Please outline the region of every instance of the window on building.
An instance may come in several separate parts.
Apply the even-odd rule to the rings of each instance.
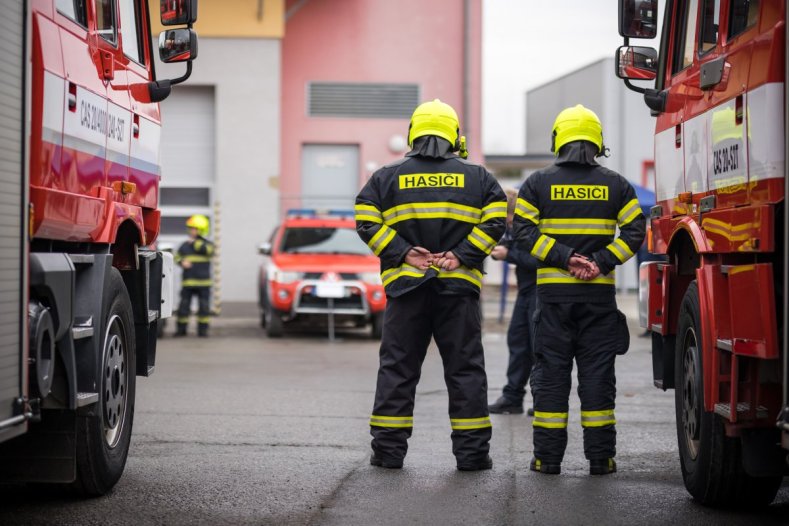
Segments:
[[[97,33],[107,41],[113,44],[117,43],[116,33],[115,0],[95,0]]]
[[[208,207],[210,204],[210,189],[203,187],[160,187],[160,206],[191,206]]]
[[[56,5],[57,10],[62,14],[78,23],[84,27],[87,27],[87,0],[57,0]]]
[[[759,8],[760,4],[759,0],[731,0],[730,5],[729,18],[728,39],[730,40],[754,25],[758,21]]]
[[[120,0],[120,29],[124,54],[131,59],[141,64],[145,64],[144,49],[140,24],[139,7],[140,4],[131,0]]]
[[[702,16],[699,41],[699,53],[703,55],[716,47],[718,39],[719,30],[720,0],[703,0],[702,9]]]

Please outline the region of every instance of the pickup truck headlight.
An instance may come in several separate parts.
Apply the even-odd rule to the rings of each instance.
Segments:
[[[375,272],[364,272],[359,274],[360,279],[364,282],[370,284],[377,285],[381,285],[382,283],[381,277],[379,273]]]
[[[271,264],[268,269],[268,279],[274,282],[284,284],[290,284],[303,279],[303,273],[296,271],[285,271]]]

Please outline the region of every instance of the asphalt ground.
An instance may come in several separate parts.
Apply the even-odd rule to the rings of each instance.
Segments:
[[[483,472],[457,472],[451,450],[446,391],[439,354],[432,346],[426,359],[416,401],[414,432],[403,470],[388,470],[369,466],[369,418],[374,394],[378,345],[361,330],[338,332],[339,340],[330,343],[320,328],[308,334],[288,334],[280,340],[267,340],[253,313],[239,311],[236,316],[216,319],[209,339],[165,337],[160,343],[155,375],[138,379],[134,434],[125,473],[111,494],[83,501],[62,490],[38,486],[0,487],[0,524],[135,524],[272,524],[276,525],[469,524],[492,525],[549,524],[789,524],[789,485],[784,484],[774,504],[759,514],[715,510],[698,505],[686,494],[678,467],[673,394],[652,388],[648,339],[636,337],[641,330],[631,324],[632,343],[629,353],[617,360],[618,473],[605,477],[591,477],[583,455],[578,399],[572,392],[568,451],[559,476],[540,475],[527,470],[531,454],[531,419],[523,415],[493,415],[492,470]],[[485,306],[485,345],[491,402],[500,394],[506,367],[505,324],[496,323],[497,303],[491,300]],[[635,314],[633,296],[620,298],[621,309],[633,318]]]

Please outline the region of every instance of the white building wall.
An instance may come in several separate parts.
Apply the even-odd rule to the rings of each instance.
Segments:
[[[213,194],[219,222],[218,240],[220,245],[218,294],[221,301],[257,301],[257,272],[259,261],[255,246],[267,239],[277,222],[278,194],[276,183],[280,170],[279,160],[280,86],[280,41],[276,39],[207,39],[200,39],[198,57],[193,66],[193,72],[187,83],[194,86],[213,86],[215,94],[215,186]],[[182,75],[185,69],[183,64],[163,64],[157,61],[156,68],[158,78],[174,78]],[[177,84],[169,97],[177,97],[179,88]]]

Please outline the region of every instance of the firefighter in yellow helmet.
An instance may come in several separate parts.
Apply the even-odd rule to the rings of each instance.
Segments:
[[[212,281],[211,260],[214,254],[214,244],[207,239],[209,228],[209,221],[206,216],[197,214],[190,217],[186,222],[189,238],[180,246],[175,257],[176,262],[183,268],[181,295],[175,336],[185,336],[187,331],[193,295],[197,297],[199,306],[198,315],[198,336],[207,338],[210,319],[210,302]]]
[[[561,111],[553,125],[552,148],[557,157],[554,165],[533,174],[522,185],[517,201],[514,222],[515,243],[538,259],[537,280],[538,307],[534,317],[534,346],[535,362],[531,380],[534,399],[534,456],[530,468],[540,473],[559,474],[567,442],[568,403],[574,359],[577,364],[585,456],[590,462],[590,474],[599,475],[615,472],[615,357],[627,350],[629,343],[626,320],[616,307],[614,268],[631,258],[641,245],[645,234],[645,221],[633,187],[624,177],[599,165],[595,159],[609,153],[604,145],[601,122],[595,113],[580,105]]]
[[[428,346],[433,337],[442,357],[449,396],[449,415],[453,448],[459,470],[491,469],[492,463],[489,454],[491,427],[487,404],[487,383],[481,338],[479,295],[482,282],[482,264],[504,232],[507,208],[505,195],[496,180],[482,167],[465,160],[464,138],[460,136],[458,117],[452,107],[436,99],[418,106],[411,117],[408,142],[412,149],[403,158],[376,171],[357,196],[355,210],[358,234],[381,260],[381,275],[388,299],[385,313],[375,400],[370,422],[372,439],[371,465],[389,468],[402,468],[413,426],[414,395]]]

